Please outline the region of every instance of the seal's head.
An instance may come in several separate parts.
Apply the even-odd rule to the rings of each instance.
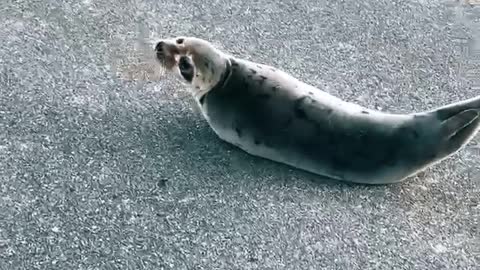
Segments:
[[[191,37],[175,37],[177,38],[164,39],[157,42],[155,46],[156,58],[164,68],[170,71],[176,72],[181,78],[192,86],[193,95],[198,99],[214,87],[222,83],[225,79],[228,72],[230,63],[228,56],[216,48],[210,43],[202,39]]]

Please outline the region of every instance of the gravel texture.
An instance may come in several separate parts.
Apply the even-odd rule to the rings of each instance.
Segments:
[[[208,39],[234,55],[276,66],[333,94],[369,107],[394,112],[410,112],[428,109],[480,95],[480,5],[467,5],[463,1],[427,0],[335,1],[253,0],[209,1],[107,0],[103,1],[3,0],[0,9],[0,249],[0,269],[476,269],[480,263],[480,136],[454,156],[399,185],[367,186],[338,183],[246,154],[220,141],[192,105],[185,86],[175,79],[159,80],[144,52],[145,40],[178,35],[191,35]]]

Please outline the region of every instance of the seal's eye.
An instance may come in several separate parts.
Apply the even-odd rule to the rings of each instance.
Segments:
[[[194,72],[194,68],[192,63],[189,57],[185,56],[183,56],[179,59],[179,63],[178,66],[181,74],[184,78],[186,80],[189,82],[191,82],[193,78]]]
[[[178,38],[176,41],[177,44],[182,44],[184,42],[184,38]]]
[[[179,60],[179,68],[182,70],[186,70],[190,68],[191,66],[189,58],[186,56],[182,56]]]

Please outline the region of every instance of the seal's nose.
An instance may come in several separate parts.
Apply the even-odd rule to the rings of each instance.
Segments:
[[[156,45],[155,47],[155,51],[158,52],[162,52],[163,50],[163,48],[165,43],[163,41],[159,41]]]

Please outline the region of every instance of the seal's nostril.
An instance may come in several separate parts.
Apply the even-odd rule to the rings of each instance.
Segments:
[[[159,52],[163,51],[163,47],[164,43],[165,42],[161,41],[157,43],[155,47],[155,51]]]

